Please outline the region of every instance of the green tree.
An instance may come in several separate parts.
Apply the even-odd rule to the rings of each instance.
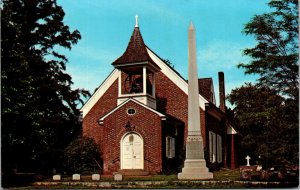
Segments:
[[[249,154],[252,155],[253,160],[262,162],[265,168],[274,164],[296,164],[298,161],[298,126],[293,117],[297,112],[297,105],[291,105],[282,97],[278,95],[276,91],[269,88],[258,85],[254,85],[250,83],[246,83],[246,84],[233,90],[228,98],[230,102],[235,105],[234,112],[235,114],[234,119],[241,128],[240,130],[243,134],[243,138],[240,144],[241,161],[244,161],[244,157]]]
[[[264,85],[276,90],[280,94],[289,96],[291,98],[298,99],[298,90],[299,92],[298,81],[299,76],[298,73],[298,57],[299,53],[298,48],[298,0],[274,0],[269,3],[270,8],[275,9],[273,12],[260,15],[255,15],[250,22],[246,24],[243,32],[247,35],[251,35],[254,36],[258,43],[254,48],[248,48],[244,50],[244,54],[252,58],[252,60],[248,63],[239,64],[238,67],[244,68],[246,74],[260,74],[259,83],[260,85]]]
[[[228,97],[229,101],[235,106],[234,111],[236,124],[239,125],[244,136],[242,140],[241,145],[246,154],[254,154],[256,157],[261,156],[265,168],[275,164],[281,165],[288,164],[298,164],[299,159],[298,154],[298,148],[299,144],[298,135],[298,124],[299,120],[298,101],[299,99],[298,94],[299,90],[298,83],[299,76],[298,71],[298,1],[292,0],[275,0],[268,3],[272,12],[254,16],[250,22],[246,24],[243,32],[247,35],[253,35],[257,41],[257,45],[252,48],[248,48],[244,50],[244,55],[248,56],[252,59],[247,63],[242,63],[237,66],[244,69],[246,74],[258,74],[258,80],[256,84],[246,84],[239,88],[234,89]]]
[[[71,90],[72,83],[71,76],[65,72],[66,68],[67,58],[56,50],[60,47],[70,49],[81,37],[79,31],[70,31],[69,27],[62,22],[65,14],[61,6],[57,5],[56,0],[4,0],[3,3],[1,20],[2,24],[1,52],[2,66],[1,70],[2,132],[2,167],[6,172],[15,166],[22,170],[36,170],[41,169],[41,166],[52,166],[46,158],[55,151],[66,147],[71,140],[80,133],[80,115],[77,105],[82,102],[81,97],[90,95],[87,91],[81,89]]]

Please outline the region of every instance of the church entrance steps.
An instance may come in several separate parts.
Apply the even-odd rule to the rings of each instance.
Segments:
[[[125,176],[148,176],[149,174],[149,172],[142,169],[122,169],[124,170],[119,170],[119,174],[120,173]]]

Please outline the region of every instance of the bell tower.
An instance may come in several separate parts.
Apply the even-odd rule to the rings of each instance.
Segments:
[[[120,104],[129,98],[133,98],[156,110],[155,85],[155,75],[160,69],[156,64],[150,57],[148,53],[139,29],[138,22],[138,17],[136,14],[136,22],[133,33],[126,49],[122,56],[115,60],[112,64],[115,68],[119,70],[118,85],[118,100],[117,104]]]

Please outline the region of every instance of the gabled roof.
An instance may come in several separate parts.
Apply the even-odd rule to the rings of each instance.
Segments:
[[[85,117],[85,116],[92,108],[97,102],[104,94],[114,82],[118,79],[119,75],[119,71],[116,69],[114,69],[109,75],[101,84],[97,89],[87,101],[80,110],[82,112],[82,116]]]
[[[186,94],[188,94],[188,84],[186,80],[176,71],[172,68],[166,63],[156,54],[149,48],[147,48],[147,50],[152,60],[161,68],[161,72],[164,74],[175,84]],[[208,99],[207,101],[201,94],[199,94],[199,104],[202,109],[205,110],[205,103],[208,103]]]
[[[172,68],[156,54],[152,50],[146,46],[144,42],[138,27],[135,27],[133,33],[129,42],[126,50],[122,56],[111,64],[116,67],[129,64],[133,65],[145,62],[147,62],[156,67],[164,74],[175,84],[186,94],[188,94],[188,86],[187,82],[176,70]],[[83,106],[80,110],[82,112],[82,116],[85,117],[86,115],[103,95],[107,90],[119,76],[119,72],[116,68],[111,73],[99,87],[90,98]],[[205,103],[210,102],[201,94],[199,94],[199,104],[202,109],[205,110]]]
[[[119,105],[111,111],[106,114],[99,119],[98,121],[101,125],[103,123],[104,119],[110,115],[123,106],[128,102],[130,101],[134,102],[139,105],[153,112],[162,118],[162,120],[165,120],[166,117],[167,116],[153,109],[142,103],[138,101],[133,98],[129,98],[121,104]]]
[[[175,84],[186,94],[188,94],[188,84],[186,80],[177,72],[166,63],[157,55],[151,50],[147,47],[147,51],[151,59],[161,68],[161,72],[165,75]],[[86,115],[92,108],[103,95],[107,90],[113,83],[114,81],[118,79],[120,71],[118,69],[114,69],[111,73],[99,87],[96,91],[84,105],[80,110],[82,112],[82,116],[85,117]],[[201,108],[201,109],[205,110],[205,103],[209,102],[203,95],[199,94],[199,104]]]
[[[210,102],[215,103],[214,100],[214,96],[213,91],[214,91],[212,82],[212,78],[199,78],[198,81],[198,86],[199,94],[203,96],[206,100]],[[188,80],[184,80],[187,82],[188,84]]]
[[[135,27],[132,35],[129,42],[127,47],[125,51],[122,56],[121,56],[111,64],[114,66],[121,66],[125,64],[131,63],[135,63],[148,62],[152,64],[157,67],[157,66],[150,57],[147,51],[146,46],[143,39],[139,29],[139,27]]]

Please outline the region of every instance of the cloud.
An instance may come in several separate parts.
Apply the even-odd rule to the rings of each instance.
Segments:
[[[227,82],[225,77],[225,92],[226,96],[230,94],[232,90],[242,86],[243,85],[247,82],[255,83],[255,77],[253,76],[247,76],[249,77],[245,77],[244,80],[239,79],[235,81]],[[215,78],[214,83],[215,95],[216,101],[216,105],[219,106],[219,85],[218,80],[219,79]],[[226,106],[232,108],[233,108],[233,105],[228,101],[226,101]]]
[[[66,71],[71,74],[73,83],[74,83],[72,86],[73,89],[79,88],[83,88],[90,91],[92,93],[94,92],[95,88],[97,88],[104,80],[110,73],[113,69],[113,67],[112,66],[108,67],[101,67],[99,66],[95,68],[92,68],[88,66],[86,67],[71,67]]]
[[[166,7],[153,3],[153,1],[151,1],[151,3],[144,1],[140,1],[140,3],[143,2],[145,3],[145,6],[143,7],[147,7],[149,9],[149,13],[152,15],[159,15],[159,18],[166,20],[172,21],[175,20],[177,21],[171,23],[179,25],[186,24],[186,19],[181,15],[176,12],[172,11],[171,10],[170,8]]]
[[[86,46],[75,46],[73,50],[75,55],[79,57],[79,56],[86,59],[87,60],[91,61],[107,62],[111,62],[118,57],[117,56],[117,55],[108,49],[99,49],[99,47]]]
[[[250,46],[246,45],[242,45],[237,43],[223,42],[216,42],[209,44],[208,47],[204,48],[199,51],[197,56],[199,60],[199,61],[203,67],[209,70],[209,69],[218,70],[229,70],[235,67],[239,63],[244,62],[248,60],[248,58],[244,56],[242,56],[242,50]]]
[[[111,64],[118,56],[114,53],[112,49],[107,49],[109,48],[104,49],[97,47],[84,45],[80,45],[73,48],[68,57],[70,57],[69,63],[67,65],[67,73],[71,74],[72,80],[74,83],[72,87],[75,88],[84,88],[88,90],[93,93],[95,88],[99,86],[101,83],[109,74],[113,70],[113,66]]]

